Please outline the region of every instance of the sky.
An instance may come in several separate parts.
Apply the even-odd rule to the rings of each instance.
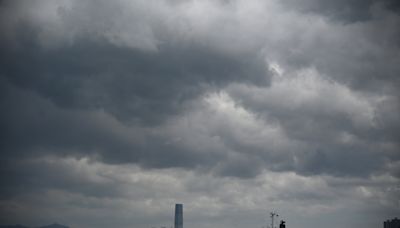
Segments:
[[[266,228],[270,222],[269,212],[276,211],[289,228],[345,228],[356,227],[375,228],[383,226],[383,221],[400,215],[400,4],[394,0],[175,0],[118,0],[114,1],[98,0],[40,0],[36,1],[0,1],[0,225],[19,223],[34,226],[56,222],[75,228],[147,228],[173,225],[174,203],[183,203],[184,228]]]

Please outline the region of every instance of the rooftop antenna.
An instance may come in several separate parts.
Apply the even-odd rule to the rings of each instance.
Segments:
[[[276,212],[272,211],[271,213],[270,211],[271,223],[271,227],[269,228],[275,228],[274,225],[274,218],[279,216]]]

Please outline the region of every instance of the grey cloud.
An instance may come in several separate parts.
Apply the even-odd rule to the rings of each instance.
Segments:
[[[286,142],[294,146],[279,150],[281,157],[265,164],[273,170],[287,169],[306,174],[313,174],[328,173],[332,175],[369,175],[373,173],[378,173],[385,169],[385,164],[387,159],[394,161],[399,147],[397,140],[398,135],[396,131],[397,121],[393,120],[388,111],[387,118],[382,117],[382,106],[387,102],[392,104],[386,107],[397,108],[391,102],[391,98],[387,98],[382,101],[376,102],[376,98],[368,96],[361,96],[344,86],[325,79],[321,80],[313,77],[314,72],[307,72],[305,77],[286,75],[286,79],[277,77],[270,88],[254,88],[246,86],[232,86],[227,90],[233,98],[251,112],[256,114],[267,122],[276,124],[282,128],[283,136],[291,139]],[[258,148],[260,154],[270,148],[267,142],[263,147]],[[354,166],[353,160],[361,161],[364,166]],[[383,118],[392,123],[390,127],[384,124]],[[247,153],[252,150],[249,148],[241,148]],[[272,157],[261,156],[268,162]]]
[[[243,224],[250,224],[256,220],[264,221],[265,213],[259,214],[265,206],[262,202],[266,202],[283,212],[283,216],[294,222],[296,215],[296,210],[306,211],[310,213],[319,213],[319,217],[331,213],[339,206],[346,206],[348,210],[352,210],[353,201],[364,202],[372,210],[381,207],[382,201],[381,194],[393,186],[394,180],[387,176],[357,179],[351,178],[340,178],[327,176],[305,177],[289,172],[265,172],[254,179],[240,179],[229,177],[217,177],[207,174],[203,175],[191,171],[175,170],[150,170],[134,168],[127,166],[111,166],[93,161],[72,159],[46,158],[40,158],[35,161],[24,162],[18,163],[31,170],[31,174],[27,175],[26,171],[21,172],[20,180],[31,185],[36,182],[36,191],[24,191],[14,192],[14,196],[0,202],[1,217],[4,222],[3,216],[18,216],[24,221],[36,221],[45,214],[46,218],[55,219],[87,227],[95,225],[92,221],[102,221],[100,227],[107,227],[111,224],[115,224],[121,227],[126,227],[130,224],[140,227],[144,227],[149,224],[166,225],[171,223],[173,216],[171,202],[179,201],[185,203],[185,213],[188,225],[196,227],[203,227],[205,221],[218,224],[223,227],[229,227],[236,217],[240,217]],[[6,207],[11,199],[21,207]],[[44,210],[26,211],[38,206]],[[303,223],[311,219],[297,218]],[[227,224],[220,223],[226,219]],[[27,196],[31,201],[25,201]],[[317,219],[311,223],[318,223]],[[319,210],[328,210],[323,213]],[[99,189],[94,191],[89,189]]]
[[[360,21],[371,20],[371,7],[374,7],[374,5],[379,4],[391,10],[398,12],[400,6],[397,1],[391,0],[352,0],[348,1],[344,0],[337,1],[315,0],[305,0],[297,1],[289,0],[285,0],[281,2],[292,9],[301,11],[307,13],[311,13],[320,14],[332,19],[349,23]]]
[[[277,61],[284,66],[287,71],[313,67],[317,69],[324,77],[328,77],[334,81],[350,86],[352,89],[362,91],[369,93],[378,93],[391,94],[398,97],[397,87],[399,86],[399,81],[397,76],[399,57],[397,54],[399,49],[399,15],[378,4],[371,8],[371,19],[366,21],[357,22],[345,24],[325,19],[313,14],[309,15],[298,21],[296,26],[286,25],[291,28],[287,31],[293,35],[277,40],[273,40],[266,43],[266,47],[268,59]],[[311,23],[311,27],[306,26]]]
[[[50,99],[58,105],[75,108],[102,108],[122,119],[127,119],[139,123],[159,122],[166,116],[177,113],[185,100],[191,99],[201,93],[207,85],[220,87],[232,81],[241,81],[260,84],[268,84],[264,61],[257,53],[232,54],[217,50],[211,46],[194,40],[182,40],[159,25],[162,15],[154,15],[156,22],[139,13],[140,9],[133,8],[132,12],[119,13],[124,10],[124,3],[109,4],[105,1],[95,5],[93,9],[91,3],[77,4],[71,2],[72,6],[58,6],[54,24],[40,24],[39,9],[28,11],[27,15],[5,18],[14,20],[12,29],[3,25],[3,30],[13,34],[13,40],[2,39],[2,75],[19,86],[35,90],[41,95]],[[139,32],[142,23],[156,35],[159,41],[155,41],[156,49],[151,51],[141,49],[135,45],[127,47],[114,42],[113,35],[118,36],[126,32],[135,34]],[[60,33],[60,37],[52,38],[60,40],[57,45],[48,47],[51,40],[46,33]],[[160,13],[155,6],[149,6],[150,14]],[[115,22],[101,15],[105,13],[114,15]],[[121,31],[109,30],[122,25]],[[126,26],[136,19],[141,19],[130,26]],[[73,34],[70,41],[64,37]],[[93,27],[96,31],[88,30]],[[103,30],[101,26],[108,27]],[[15,11],[19,10],[11,7]]]
[[[66,156],[89,157],[109,163],[136,163],[145,167],[195,167],[199,165],[209,165],[215,163],[221,158],[221,154],[209,152],[202,150],[202,153],[196,153],[191,150],[194,148],[187,148],[175,143],[170,143],[170,137],[167,132],[163,132],[154,127],[129,127],[120,122],[111,115],[101,111],[69,109],[60,108],[49,101],[40,97],[36,93],[27,91],[5,84],[3,91],[6,95],[2,97],[2,106],[7,108],[2,114],[1,129],[3,158],[17,159],[27,157],[33,158],[37,156],[49,154],[60,156]]]
[[[183,202],[190,227],[256,227],[265,222],[265,210],[275,208],[288,214],[288,223],[302,227],[330,225],[323,220],[343,218],[343,224],[354,222],[351,217],[343,214],[397,214],[396,200],[399,177],[399,59],[399,16],[395,1],[340,1],[330,2],[314,0],[290,1],[207,1],[161,1],[157,4],[146,1],[56,2],[52,1],[20,2],[3,1],[1,5],[0,38],[0,168],[0,223],[22,219],[32,224],[40,222],[45,214],[54,219],[75,221],[74,227],[136,227],[161,226],[172,217],[171,204]],[[363,220],[363,226],[368,226],[384,219],[376,215]],[[301,217],[306,210],[308,218]]]
[[[105,44],[101,45],[84,42],[71,47],[48,51],[39,49],[29,50],[29,48],[18,51],[10,50],[2,52],[4,61],[9,63],[4,65],[2,74],[11,82],[21,87],[34,90],[61,106],[82,109],[103,109],[124,120],[131,120],[138,123],[145,123],[160,122],[165,116],[177,113],[185,101],[199,95],[207,85],[220,87],[231,80],[246,81],[250,83],[268,83],[263,64],[261,60],[250,56],[229,56],[210,50],[206,47],[187,47],[177,46],[163,47],[156,53],[145,53],[133,50],[125,50]]]
[[[157,19],[144,18],[139,24],[143,23],[150,28],[156,39],[154,49],[142,49],[135,45],[122,45],[107,35],[115,33],[111,21],[100,17],[102,12],[108,12],[115,17],[118,25],[131,17],[117,13],[124,9],[122,2],[114,6],[102,2],[93,11],[88,4],[61,7],[56,13],[61,25],[40,24],[37,16],[23,16],[19,22],[9,23],[15,27],[3,29],[14,35],[15,40],[2,39],[1,66],[2,83],[5,87],[1,101],[4,107],[13,104],[2,115],[4,146],[10,155],[19,151],[25,156],[34,151],[52,151],[61,155],[92,156],[113,163],[133,162],[149,167],[216,167],[214,171],[227,175],[250,177],[256,175],[264,168],[276,170],[294,169],[301,172],[367,175],[383,166],[383,159],[374,150],[381,151],[386,156],[396,157],[398,129],[398,121],[395,116],[386,119],[387,113],[396,113],[398,97],[395,88],[399,81],[394,76],[398,70],[395,63],[396,31],[384,33],[388,46],[384,46],[372,33],[382,22],[394,28],[398,21],[396,15],[385,15],[357,24],[343,25],[323,21],[307,31],[304,36],[292,37],[282,41],[273,38],[267,39],[263,50],[231,51],[215,47],[219,38],[235,34],[230,30],[224,30],[214,41],[207,36],[203,37],[207,42],[196,39],[182,39],[181,34],[174,34],[162,23],[163,11],[153,7],[150,14]],[[209,148],[200,148],[193,152],[193,144],[169,143],[169,130],[159,132],[169,120],[179,116],[187,116],[193,106],[205,93],[215,90],[228,90],[237,105],[249,110],[256,120],[260,118],[283,129],[283,133],[264,142],[249,130],[254,140],[247,140],[245,134],[240,133],[242,126],[233,124],[238,119],[226,124],[217,118],[213,119],[214,112],[209,110],[191,121],[204,121],[209,130],[202,134],[193,133],[194,137],[204,137],[202,145],[217,145]],[[324,98],[313,100],[292,108],[279,100],[284,98],[295,99],[297,95],[289,92],[271,96],[260,93],[261,100],[253,100],[260,90],[269,91],[271,73],[265,68],[266,59],[279,62],[288,71],[287,75],[294,74],[300,69],[314,66],[320,77],[332,82],[316,91]],[[374,96],[383,92],[385,101],[373,106],[379,127],[371,127],[362,122],[371,120],[357,113],[369,110],[353,100],[347,105],[343,100],[348,98],[339,94],[347,90],[361,91],[357,96]],[[341,166],[341,160],[346,158],[345,151],[350,151],[356,158],[367,154],[369,167],[352,170],[351,165]],[[72,26],[72,41],[58,37],[60,43],[51,45],[42,42],[50,40],[51,28],[62,35],[67,26]],[[337,141],[344,133],[361,141],[349,146]],[[344,87],[343,91],[322,91],[337,82]],[[229,88],[235,83],[247,88],[244,92]],[[323,151],[327,160],[321,159],[322,165],[318,166],[319,151]],[[268,145],[281,138],[284,142],[273,148]],[[393,143],[393,148],[385,148],[381,145],[388,142]],[[373,145],[368,141],[378,139],[381,144]],[[285,55],[292,48],[298,48],[293,54]],[[376,76],[376,71],[382,72],[383,77]],[[267,36],[254,29],[260,37]],[[219,142],[212,141],[214,136],[219,137]],[[352,45],[360,46],[357,53]],[[303,159],[296,164],[296,156]],[[138,25],[134,24],[131,29],[136,30]],[[194,108],[201,113],[202,107]],[[330,34],[338,32],[332,39]],[[368,98],[360,101],[369,103]],[[110,131],[115,125],[118,130]],[[228,20],[236,14],[229,14]],[[292,15],[285,15],[289,21]],[[94,30],[86,30],[87,25]],[[341,167],[337,173],[335,166]],[[354,38],[364,35],[360,40]],[[305,26],[301,23],[294,26]],[[264,24],[253,24],[260,27]]]
[[[192,167],[201,164],[215,163],[218,159],[188,152],[189,148],[185,148],[167,143],[169,136],[152,134],[152,128],[185,111],[186,105],[207,91],[221,88],[234,81],[252,84],[268,85],[269,77],[263,58],[257,53],[230,53],[215,49],[209,45],[190,40],[176,40],[161,29],[157,31],[157,26],[151,27],[164,41],[157,45],[157,50],[144,50],[135,46],[121,45],[105,35],[109,32],[96,27],[101,25],[110,26],[111,21],[103,18],[99,21],[94,19],[101,17],[101,13],[92,11],[90,4],[72,5],[78,8],[58,7],[56,13],[61,18],[63,30],[73,25],[71,43],[64,37],[49,37],[45,31],[53,29],[61,35],[70,35],[49,24],[41,24],[35,13],[24,15],[16,13],[16,22],[11,23],[14,27],[2,27],[13,36],[12,41],[3,36],[1,47],[1,73],[3,89],[2,105],[6,111],[2,114],[2,132],[4,153],[13,157],[52,153],[64,156],[68,155],[97,157],[105,162],[118,163],[132,162],[151,167],[164,167],[177,166]],[[113,6],[104,2],[94,7],[102,12],[112,11],[115,16],[123,7],[121,2]],[[18,12],[18,7],[24,8],[24,5],[10,5],[11,9]],[[93,22],[93,31],[84,29]],[[59,39],[58,43],[52,45],[52,39]],[[6,18],[11,20],[13,16]]]
[[[4,141],[3,147],[7,156],[32,156],[33,154],[54,153],[64,156],[71,154],[75,156],[94,156],[106,162],[117,163],[133,162],[150,167],[165,167],[176,166],[193,167],[215,159],[191,153],[181,147],[166,143],[169,139],[164,135],[153,134],[146,127],[154,127],[185,110],[186,103],[202,94],[209,89],[220,88],[233,81],[268,85],[268,73],[265,68],[263,59],[257,54],[229,54],[198,43],[179,43],[173,40],[168,40],[158,46],[155,52],[138,49],[134,47],[126,48],[97,37],[97,33],[88,33],[86,39],[76,35],[72,43],[62,43],[52,47],[43,46],[40,41],[42,29],[47,29],[25,19],[15,25],[13,43],[3,38],[1,56],[2,64],[1,71],[3,90],[2,105],[6,111],[2,113],[2,134]],[[83,17],[76,12],[62,11],[62,15]],[[107,12],[107,4],[103,7],[96,6]]]
[[[114,180],[103,177],[98,177],[98,179],[103,178],[104,180],[97,181],[89,179],[92,177],[84,175],[85,170],[80,170],[75,167],[68,166],[68,164],[64,164],[39,161],[26,160],[14,161],[7,159],[2,159],[1,177],[3,185],[1,189],[1,194],[2,200],[12,199],[17,196],[24,194],[29,189],[30,194],[41,194],[45,191],[57,189],[61,189],[73,193],[77,193],[92,197],[121,197],[121,192],[116,188],[111,188],[116,184]]]

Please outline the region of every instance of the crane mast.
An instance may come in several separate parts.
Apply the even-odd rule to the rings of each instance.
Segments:
[[[275,228],[274,225],[274,218],[279,216],[276,212],[272,211],[271,213],[270,211],[271,223],[271,227],[269,228]]]

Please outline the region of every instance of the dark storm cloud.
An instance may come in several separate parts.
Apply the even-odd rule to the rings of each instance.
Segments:
[[[67,6],[50,5],[55,12],[46,12],[34,4],[29,7],[17,4],[3,4],[3,11],[9,10],[13,15],[5,14],[2,28],[5,32],[1,44],[2,105],[4,110],[1,120],[4,153],[11,157],[51,153],[62,155],[91,156],[112,163],[136,163],[148,167],[215,167],[214,171],[223,175],[250,177],[257,175],[262,169],[283,170],[288,169],[310,174],[327,173],[338,175],[368,175],[385,166],[385,157],[395,158],[399,125],[396,115],[386,118],[387,113],[395,113],[397,109],[398,66],[396,26],[399,22],[396,14],[385,16],[378,10],[372,18],[364,22],[343,25],[321,21],[306,31],[304,36],[290,36],[275,40],[273,32],[265,34],[256,29],[250,31],[258,35],[254,45],[246,51],[235,50],[235,43],[224,46],[218,39],[238,35],[232,29],[216,34],[201,30],[190,33],[171,29],[162,10],[148,7],[150,17],[143,17],[137,4],[129,15],[124,10],[124,3],[112,4],[102,2],[92,8],[89,2]],[[286,141],[274,149],[261,141],[247,140],[245,135],[234,133],[241,126],[233,124],[241,118],[236,116],[225,126],[212,118],[213,112],[193,104],[208,92],[227,89],[235,104],[244,106],[256,118],[277,124],[282,131],[272,142],[283,137]],[[319,77],[330,79],[320,82],[324,87],[316,92],[327,99],[316,98],[293,108],[278,100],[285,97],[295,100],[301,90],[253,100],[259,91],[269,91],[271,73],[267,69],[265,59],[277,59],[289,73],[313,66]],[[189,110],[193,108],[201,114],[201,118],[210,120],[205,126],[218,129],[208,131],[210,135],[200,142],[204,145],[211,144],[214,136],[220,137],[214,148],[197,148],[198,152],[191,151],[192,144],[170,143],[170,137],[181,137],[180,133],[173,136],[164,125],[173,118],[189,116]],[[350,2],[349,8],[373,13],[372,3]],[[362,97],[381,93],[385,95],[379,106]],[[342,160],[361,158],[369,165],[356,168]],[[54,24],[46,24],[31,8],[54,17]],[[319,4],[328,9],[344,8],[347,3]],[[338,141],[345,134],[360,141],[348,144]],[[228,88],[234,83],[243,85],[245,92]],[[385,39],[384,44],[372,33],[379,30]],[[233,20],[225,10],[215,12],[225,15],[222,20]],[[337,86],[334,82],[343,87],[325,94],[324,90]],[[366,124],[372,118],[379,123],[374,128]],[[356,95],[340,96],[360,90],[360,103]],[[260,29],[265,25],[258,21],[249,23]],[[217,21],[205,25],[218,27],[220,22],[217,16]],[[202,26],[195,20],[184,26]],[[172,7],[181,7],[187,2],[172,3]],[[125,26],[129,19],[139,19],[130,26]],[[266,47],[262,51],[253,48],[264,43]],[[392,143],[394,147],[382,149],[384,143]],[[380,24],[387,24],[393,32],[384,29]],[[103,14],[113,15],[114,20],[106,19]],[[229,8],[241,2],[230,2]],[[229,7],[218,2],[218,8]],[[195,139],[204,135],[193,133]],[[372,140],[378,140],[379,144],[373,146]],[[259,37],[264,37],[267,41],[259,42]],[[354,99],[347,105],[345,99]],[[247,45],[244,37],[241,44]],[[218,163],[223,157],[227,161]]]
[[[136,163],[145,167],[158,167],[162,168],[175,167],[194,167],[199,164],[209,165],[219,160],[220,155],[210,152],[206,157],[205,154],[193,153],[187,148],[171,143],[168,135],[155,129],[142,126],[131,128],[120,122],[111,115],[103,111],[69,109],[61,108],[55,105],[48,99],[44,99],[33,92],[26,91],[4,83],[2,90],[3,94],[1,102],[2,106],[7,108],[3,110],[1,123],[2,151],[3,159],[17,159],[27,157],[32,158],[49,154],[60,156],[71,156],[96,158],[108,163]]]
[[[303,9],[315,12],[307,15],[321,19],[312,29],[304,28],[296,32],[299,36],[294,36],[276,44],[279,49],[280,61],[287,63],[287,67],[295,69],[311,67],[315,67],[319,72],[335,81],[346,85],[355,90],[361,90],[366,92],[391,94],[398,98],[398,88],[400,84],[398,75],[400,62],[398,54],[400,45],[399,34],[400,21],[395,2],[389,1],[322,1],[307,0],[303,1],[282,1],[283,5],[297,12]],[[348,14],[349,18],[341,14]],[[362,15],[369,15],[364,19]],[[280,47],[281,43],[287,45]]]
[[[88,109],[102,109],[115,115],[118,119],[129,120],[139,123],[160,123],[164,117],[178,112],[185,100],[192,99],[203,92],[201,87],[214,86],[219,87],[231,81],[242,81],[250,83],[264,84],[268,83],[262,61],[255,56],[228,56],[198,45],[192,46],[174,44],[161,45],[157,53],[149,53],[138,50],[128,50],[116,47],[108,43],[102,43],[87,41],[75,41],[75,45],[51,50],[44,50],[35,45],[35,41],[29,41],[34,43],[33,46],[20,46],[16,49],[9,48],[4,44],[1,58],[4,62],[1,73],[10,82],[22,88],[33,90],[60,106],[69,108]]]
[[[193,41],[177,42],[171,38],[158,45],[156,52],[134,48],[120,47],[93,31],[83,32],[86,37],[76,36],[71,44],[61,43],[52,48],[41,43],[41,33],[45,28],[26,18],[22,18],[11,28],[2,28],[14,39],[4,36],[2,40],[1,49],[2,104],[4,111],[2,115],[2,132],[4,156],[16,157],[50,153],[64,156],[70,154],[77,156],[97,156],[104,161],[115,163],[138,163],[144,166],[155,167],[192,167],[215,159],[189,153],[184,148],[166,143],[168,136],[147,133],[146,126],[158,126],[171,116],[177,115],[184,110],[186,101],[194,99],[209,89],[218,89],[234,81],[253,84],[268,85],[268,75],[262,58],[256,54],[236,53],[230,54],[214,49],[208,45]],[[81,14],[89,5],[84,4],[70,11],[58,7],[63,19],[69,23],[79,23],[79,17],[86,18]],[[116,13],[115,8],[120,9],[119,5],[112,6],[104,2],[97,7],[101,11]],[[100,17],[97,12],[89,10],[93,19]],[[140,125],[136,130],[128,130],[129,126]],[[19,11],[13,7],[10,11]],[[116,126],[117,130],[109,130]]]
[[[382,214],[398,212],[396,201],[400,162],[399,152],[400,124],[399,114],[400,18],[395,1],[322,1],[316,0],[286,1],[160,1],[156,3],[148,1],[46,1],[25,2],[2,1],[0,11],[0,138],[0,179],[0,223],[28,217],[34,221],[42,217],[61,218],[59,214],[77,222],[76,227],[113,226],[130,227],[137,220],[138,227],[148,227],[150,221],[158,221],[154,226],[163,226],[172,203],[183,201],[197,226],[211,217],[215,223],[208,226],[232,227],[239,218],[226,222],[227,216],[243,216],[243,226],[256,227],[253,217],[263,222],[265,206],[284,209],[293,216],[305,211],[317,221],[321,213],[343,215],[337,212],[345,208],[353,212],[370,205]],[[250,223],[245,218],[248,214],[254,214]],[[37,205],[45,210],[35,212]]]
[[[337,1],[315,0],[302,0],[298,1],[292,0],[283,0],[282,3],[287,6],[295,10],[299,10],[303,12],[321,14],[330,18],[336,20],[344,22],[349,23],[368,20],[372,19],[371,11],[371,7],[377,4],[380,4],[392,11],[399,12],[400,4],[395,0],[341,0]]]
[[[383,115],[383,106],[398,109],[389,97],[376,104],[370,104],[363,98],[344,93],[338,96],[341,92],[331,90],[330,86],[336,87],[330,82],[319,82],[313,81],[312,84],[327,83],[321,92],[316,92],[311,84],[306,86],[309,94],[299,94],[295,91],[300,86],[289,82],[281,83],[287,88],[280,88],[278,94],[274,94],[275,86],[266,91],[244,87],[232,87],[228,90],[235,100],[239,101],[243,106],[260,116],[267,121],[281,126],[284,133],[291,141],[292,146],[280,151],[279,156],[272,156],[275,150],[265,144],[265,147],[243,146],[233,144],[235,148],[248,152],[255,148],[257,156],[265,161],[265,165],[273,170],[292,170],[307,175],[313,175],[323,173],[340,176],[368,176],[372,174],[388,171],[385,167],[388,161],[398,161],[399,135],[397,117],[391,116],[390,111]],[[275,100],[287,91],[285,98],[276,103]],[[353,165],[355,160],[364,165]],[[386,121],[391,123],[389,127]],[[256,170],[258,166],[253,166]]]
[[[114,182],[115,180],[104,178],[105,181],[101,181],[91,180],[89,176],[83,175],[86,170],[80,170],[70,166],[66,163],[55,163],[31,160],[22,160],[14,161],[7,159],[2,159],[1,172],[2,187],[0,193],[2,200],[9,199],[27,192],[28,189],[30,193],[40,194],[50,189],[63,189],[69,192],[75,193],[73,192],[84,194],[88,196],[99,197],[120,197],[122,193],[111,186],[116,186]]]

